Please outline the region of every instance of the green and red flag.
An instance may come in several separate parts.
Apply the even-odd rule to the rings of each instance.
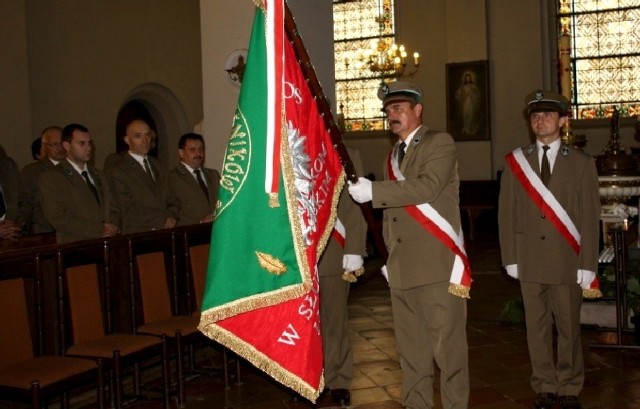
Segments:
[[[345,181],[341,163],[297,59],[293,46],[287,38],[284,25],[284,0],[266,0],[257,6],[243,80],[231,134],[225,154],[215,219],[213,224],[208,272],[199,328],[204,334],[234,351],[277,380],[314,402],[324,386],[322,344],[319,316],[319,293],[317,261],[333,229],[339,195]]]

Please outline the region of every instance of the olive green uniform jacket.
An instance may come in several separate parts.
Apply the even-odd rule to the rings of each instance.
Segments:
[[[193,175],[183,164],[179,164],[170,171],[170,186],[173,195],[177,198],[179,215],[178,225],[186,225],[199,223],[201,219],[210,214],[214,211],[217,199],[220,179],[220,173],[216,170],[206,168],[202,168],[202,174],[208,189],[208,199]]]
[[[577,256],[566,240],[533,202],[507,165],[501,179],[501,187],[499,205],[499,230],[503,266],[517,264],[519,279],[523,282],[531,282],[543,284],[576,284],[578,268],[596,272],[598,265],[600,204],[597,172],[593,158],[580,151],[568,146],[562,146],[557,154],[548,188],[573,222],[581,236],[581,251]],[[535,144],[523,149],[524,156],[539,176],[538,157]]]
[[[408,143],[401,169],[406,181],[390,181],[386,160],[384,167],[385,180],[372,183],[373,208],[385,208],[383,219],[383,234],[389,254],[387,265],[390,288],[404,290],[424,285],[450,280],[455,254],[409,215],[404,206],[428,203],[444,218],[449,222],[455,231],[460,230],[459,194],[459,182],[455,143],[449,133],[430,131],[423,124]]]
[[[109,204],[108,191],[101,172],[94,168],[86,166],[97,192],[100,202],[98,202],[84,179],[67,160],[63,160],[51,170],[43,173],[38,182],[39,198],[44,214],[56,231],[57,239],[59,243],[103,237],[104,223],[110,223],[114,217],[109,211]]]
[[[53,228],[46,218],[42,209],[38,194],[38,181],[41,175],[55,166],[48,157],[46,157],[27,165],[21,170],[22,179],[24,183],[27,195],[26,205],[27,223],[31,225],[31,229],[34,234],[52,232]]]
[[[111,209],[116,212],[117,225],[121,226],[121,230],[123,234],[162,229],[168,217],[179,218],[177,198],[171,194],[169,186],[169,173],[165,166],[155,158],[148,156],[147,158],[155,179],[151,179],[141,164],[134,159],[131,155],[127,154],[113,165],[106,174],[112,199]]]

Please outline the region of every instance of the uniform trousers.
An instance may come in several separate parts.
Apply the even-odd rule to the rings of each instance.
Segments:
[[[320,285],[320,314],[322,329],[324,360],[324,367],[325,387],[332,389],[349,389],[353,376],[353,358],[348,325],[348,311],[347,306],[350,283],[342,279],[340,275],[328,275],[319,277]]]
[[[582,289],[578,284],[562,285],[555,285],[526,282],[521,282],[521,290],[524,304],[528,346],[532,369],[531,383],[533,390],[537,393],[556,393],[560,395],[572,395],[577,396],[582,388],[584,377],[584,366],[580,326],[580,313],[582,298]],[[553,329],[554,321],[557,334],[557,363],[554,365]]]
[[[468,350],[466,332],[467,305],[466,300],[448,293],[449,282],[441,282],[405,290],[391,289],[391,296],[396,344],[403,376],[402,387],[403,405],[408,409],[429,409],[434,407],[434,393],[433,388],[435,369],[434,360],[440,370],[440,386],[442,405],[444,409],[467,408],[469,396]]]

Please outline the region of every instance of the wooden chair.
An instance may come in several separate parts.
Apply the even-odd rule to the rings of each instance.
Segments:
[[[61,343],[66,355],[101,360],[111,372],[111,393],[112,405],[119,409],[123,403],[123,379],[122,370],[126,367],[133,367],[134,394],[141,397],[140,365],[159,359],[161,365],[164,407],[169,409],[169,384],[167,342],[165,338],[125,333],[111,333],[106,330],[112,326],[108,322],[110,303],[108,265],[108,250],[106,242],[103,249],[98,246],[77,247],[58,251],[58,295],[61,308],[59,320],[63,329],[62,334],[66,336],[68,327],[70,338],[63,337]],[[71,318],[67,327],[67,314]]]
[[[131,256],[136,262],[131,271],[131,286],[135,290],[131,293],[137,298],[132,301],[132,305],[139,306],[139,312],[134,314],[134,329],[137,334],[146,334],[165,337],[173,341],[176,372],[175,380],[176,384],[178,406],[183,407],[186,402],[184,360],[184,347],[188,346],[191,351],[196,341],[202,340],[203,336],[198,329],[199,317],[179,314],[178,278],[177,267],[174,260],[176,255],[175,238],[172,232],[167,231],[167,235],[172,235],[164,240],[147,241],[142,238],[136,239],[132,238],[130,246]],[[170,290],[169,282],[172,282],[173,291]],[[191,361],[193,366],[193,353]],[[171,242],[171,246],[166,245]]]
[[[186,238],[189,266],[187,270],[193,284],[193,293],[195,302],[190,310],[193,316],[200,317],[200,313],[204,294],[208,264],[210,247],[208,243],[189,245],[189,240]],[[222,363],[225,387],[230,389],[230,378],[229,367],[230,363],[235,363],[235,372],[232,376],[236,379],[236,384],[241,384],[240,365],[240,360],[234,353],[232,358],[227,348],[223,346],[222,351]]]
[[[69,408],[68,392],[83,386],[95,384],[97,405],[100,409],[104,408],[104,389],[101,360],[91,361],[83,359],[59,356],[39,356],[35,353],[31,327],[40,335],[42,326],[39,318],[42,310],[40,280],[34,279],[35,304],[30,315],[35,315],[36,319],[30,319],[29,306],[25,292],[25,284],[30,281],[23,278],[13,278],[0,281],[0,374],[0,395],[5,399],[31,402],[32,409],[41,409],[51,397],[61,396],[61,407]],[[42,342],[39,335],[37,343]],[[41,348],[37,345],[36,350]]]

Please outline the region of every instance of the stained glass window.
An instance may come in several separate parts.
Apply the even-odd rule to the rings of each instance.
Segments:
[[[393,0],[333,0],[335,69],[336,95],[339,116],[344,123],[344,129],[348,131],[377,130],[384,129],[386,125],[377,94],[381,81],[380,75],[368,70],[364,62],[366,58],[366,50],[370,49],[372,41],[380,40],[392,43],[394,39],[393,10]],[[391,24],[378,25],[378,17],[386,12]]]
[[[614,106],[618,108],[621,116],[640,116],[640,0],[559,0],[559,16],[560,30],[569,30],[571,37],[572,87],[574,118],[583,119],[610,117]]]

